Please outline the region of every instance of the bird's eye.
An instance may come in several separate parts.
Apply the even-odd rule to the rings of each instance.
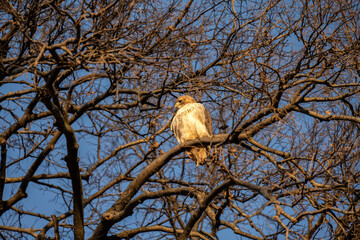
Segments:
[[[182,102],[182,100],[179,100],[179,102]]]

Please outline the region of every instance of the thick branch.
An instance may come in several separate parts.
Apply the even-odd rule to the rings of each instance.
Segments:
[[[1,151],[0,174],[0,204],[3,200],[3,195],[5,183],[6,175],[6,153],[7,155],[6,143],[2,143],[4,144],[1,144]]]

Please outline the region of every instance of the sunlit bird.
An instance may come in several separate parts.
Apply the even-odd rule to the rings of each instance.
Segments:
[[[182,144],[187,141],[196,139],[204,137],[212,137],[212,122],[211,117],[209,113],[205,107],[201,103],[197,103],[195,99],[187,95],[185,95],[178,98],[174,107],[178,109],[175,115],[171,124],[171,130],[174,134],[179,143]],[[190,158],[195,161],[197,165],[205,163],[207,158],[207,152],[206,147],[193,146],[189,151],[186,151]]]

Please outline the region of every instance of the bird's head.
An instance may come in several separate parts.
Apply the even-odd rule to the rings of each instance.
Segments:
[[[193,97],[186,95],[182,96],[181,96],[176,100],[175,107],[176,108],[180,109],[181,108],[185,105],[191,103],[196,103],[196,101]]]

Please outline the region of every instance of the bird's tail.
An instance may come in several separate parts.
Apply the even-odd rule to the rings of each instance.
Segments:
[[[201,165],[205,164],[207,157],[207,152],[205,147],[192,147],[190,151],[187,151],[187,153],[192,160],[196,162],[197,166],[200,164]]]

